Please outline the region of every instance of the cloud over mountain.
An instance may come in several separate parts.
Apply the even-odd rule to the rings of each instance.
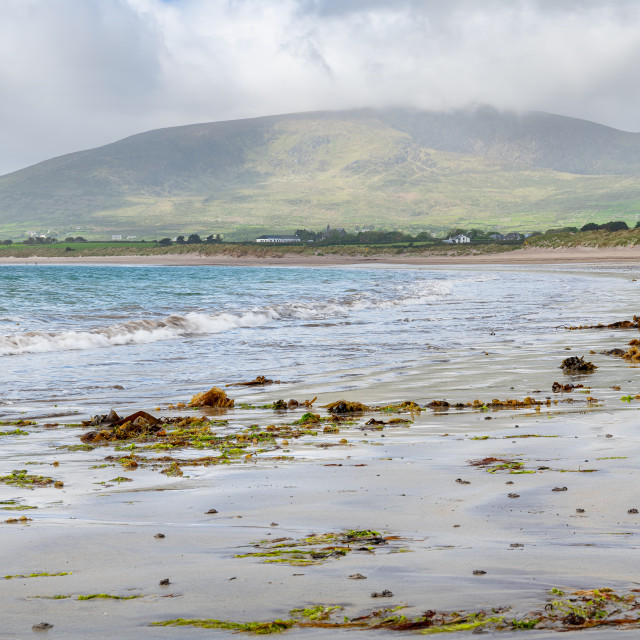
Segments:
[[[486,0],[482,2],[467,0],[60,0],[6,0],[0,4],[0,85],[4,90],[0,108],[0,135],[4,143],[0,159],[0,173],[52,156],[105,143],[139,131],[180,124],[310,110],[403,105],[429,109],[454,108],[484,103],[510,109],[536,109],[590,119],[627,130],[640,131],[640,117],[635,106],[640,96],[637,70],[640,66],[640,4],[632,0]]]

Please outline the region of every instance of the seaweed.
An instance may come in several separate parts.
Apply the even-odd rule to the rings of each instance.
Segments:
[[[583,356],[579,357],[573,356],[564,360],[560,366],[565,374],[583,374],[592,373],[598,367],[589,361],[585,361]]]
[[[636,611],[640,605],[635,591],[619,594],[608,588],[572,591],[568,593],[553,587],[545,601],[532,611],[513,612],[511,607],[503,606],[494,607],[489,610],[467,611],[437,611],[429,609],[416,616],[401,615],[397,613],[405,605],[371,610],[358,616],[341,618],[337,615],[344,609],[341,605],[313,605],[291,609],[287,620],[278,619],[266,622],[239,622],[219,620],[214,618],[188,619],[181,618],[152,622],[150,626],[188,626],[223,629],[254,634],[278,633],[291,628],[362,629],[429,634],[466,631],[474,633],[485,631],[504,632],[529,629],[563,631],[612,626],[622,628],[638,628],[640,624]],[[507,612],[512,612],[509,621],[506,616]]]
[[[233,557],[240,558],[261,558],[266,563],[283,563],[295,566],[302,566],[319,564],[333,558],[343,557],[354,550],[364,550],[373,552],[373,547],[388,545],[389,541],[399,539],[395,536],[383,537],[378,531],[368,530],[349,530],[338,533],[311,534],[305,538],[294,540],[290,538],[278,538],[270,540],[263,540],[252,545],[260,551],[239,554]],[[369,546],[363,549],[363,544]]]
[[[276,620],[269,622],[252,622],[244,623],[227,621],[210,618],[208,619],[191,619],[178,618],[169,620],[157,622],[152,622],[150,626],[165,626],[163,627],[190,626],[211,629],[224,629],[250,633],[258,635],[275,633],[279,633],[294,626],[296,622],[292,620]]]
[[[21,436],[25,436],[29,435],[29,432],[16,428],[18,429],[16,429],[12,431],[0,431],[0,437],[2,436],[15,435]]]
[[[446,411],[451,407],[450,403],[445,400],[435,400],[430,403],[426,406],[436,411]]]
[[[563,327],[567,330],[599,329],[640,329],[640,317],[635,315],[634,315],[632,320],[628,320],[616,321],[609,324],[583,325],[577,326]]]
[[[569,393],[577,388],[583,388],[582,384],[575,385],[571,383],[564,384],[557,382],[553,382],[552,387],[552,393]]]
[[[13,470],[10,475],[0,476],[0,482],[12,486],[33,489],[37,487],[46,487],[52,485],[57,488],[62,488],[63,482],[55,481],[50,477],[40,476],[29,474],[27,474],[27,470]]]
[[[271,384],[282,384],[279,380],[268,379],[264,376],[261,375],[250,381],[227,384],[226,387],[235,386],[245,386],[249,387],[256,386],[263,386]]]
[[[356,401],[347,401],[343,399],[325,405],[325,408],[331,413],[336,414],[359,413],[363,413],[372,410],[371,407]]]
[[[234,404],[234,400],[227,397],[226,392],[220,388],[214,386],[208,391],[194,395],[189,403],[189,406],[196,407],[201,407],[205,406],[209,407],[226,408],[233,408]]]
[[[22,579],[40,577],[54,577],[61,576],[72,575],[72,572],[59,572],[55,573],[43,572],[38,573],[6,575],[2,577],[7,580],[12,579]]]
[[[102,599],[125,600],[130,600],[140,598],[144,596],[138,595],[123,596],[101,593],[95,593],[97,594],[78,595],[77,600],[81,601],[97,599]]]

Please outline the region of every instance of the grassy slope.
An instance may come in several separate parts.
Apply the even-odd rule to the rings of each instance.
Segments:
[[[524,126],[509,119],[507,130],[498,136],[500,121],[493,116],[482,123],[480,146],[488,152],[484,156],[467,153],[472,124],[450,145],[465,150],[465,154],[431,148],[422,144],[444,145],[445,137],[454,138],[456,121],[434,138],[434,126],[406,115],[382,118],[371,111],[330,114],[307,114],[183,127],[141,134],[99,149],[64,156],[0,178],[0,237],[16,238],[25,231],[54,229],[60,235],[104,236],[114,232],[151,238],[180,233],[225,233],[248,238],[267,231],[289,231],[301,227],[374,225],[413,232],[459,226],[474,226],[507,230],[530,230],[620,218],[634,223],[640,214],[640,190],[634,176],[561,173],[548,168],[532,168],[513,162],[516,152],[533,154],[536,147],[531,123],[519,135],[527,137],[525,147],[504,141]],[[571,125],[583,127],[577,134],[591,135],[600,148],[623,135],[621,144],[633,147],[630,162],[635,158],[635,137],[580,121],[570,121]],[[547,148],[539,161],[557,165],[563,161],[562,150]],[[608,165],[616,170],[616,154]],[[579,162],[573,156],[565,162]]]

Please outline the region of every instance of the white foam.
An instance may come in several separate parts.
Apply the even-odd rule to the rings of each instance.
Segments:
[[[427,287],[424,282],[414,288],[400,286],[387,297],[357,294],[326,302],[294,302],[238,313],[224,312],[212,314],[191,312],[184,315],[174,314],[162,319],[138,319],[90,330],[70,330],[57,332],[29,331],[10,334],[0,337],[0,356],[5,356],[32,353],[102,348],[121,345],[150,343],[195,335],[214,334],[240,328],[257,327],[288,318],[306,320],[348,315],[348,313],[367,309],[382,309],[410,303],[423,303],[446,294],[449,288],[443,283],[431,283]]]

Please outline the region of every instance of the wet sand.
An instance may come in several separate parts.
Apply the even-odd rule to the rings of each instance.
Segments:
[[[99,638],[112,633],[121,637],[184,638],[225,637],[232,632],[183,627],[150,627],[149,623],[177,618],[212,618],[244,622],[286,619],[290,609],[321,604],[345,607],[338,617],[363,615],[379,607],[405,605],[404,615],[418,615],[427,609],[476,611],[509,606],[509,619],[544,606],[551,588],[591,589],[604,586],[628,591],[638,580],[634,561],[640,516],[627,513],[640,505],[636,455],[640,439],[635,424],[636,404],[608,410],[620,393],[611,391],[604,405],[592,406],[575,391],[575,404],[558,403],[536,409],[402,413],[414,421],[411,425],[364,427],[370,416],[386,421],[395,415],[368,414],[340,427],[340,433],[300,437],[272,453],[258,454],[256,462],[210,467],[184,467],[183,478],[171,478],[143,466],[129,471],[104,456],[125,456],[110,446],[87,451],[66,452],[55,447],[79,444],[78,436],[88,428],[25,426],[31,436],[4,436],[2,462],[65,481],[65,488],[25,490],[0,485],[0,500],[19,498],[23,504],[37,505],[40,509],[3,513],[3,520],[24,515],[33,519],[25,524],[1,524],[5,550],[4,575],[69,572],[73,575],[0,580],[0,597],[5,605],[1,638],[26,638],[34,624],[44,620],[54,625],[46,637]],[[372,529],[400,539],[382,547],[358,551],[314,565],[264,564],[261,558],[235,558],[239,554],[255,552],[256,541],[350,530]],[[279,424],[299,419],[302,410],[276,415],[271,411],[228,411],[229,432],[251,423]],[[505,469],[491,473],[468,462],[490,456],[518,460],[532,473],[514,474]],[[302,628],[286,632],[293,637],[329,638],[350,631]],[[141,595],[138,599],[77,601],[79,594]],[[271,389],[245,394],[258,400],[279,395]],[[387,589],[394,595],[381,602],[370,595]],[[113,483],[115,476],[133,478],[133,482]],[[269,460],[275,454],[291,456],[290,460]],[[367,580],[348,579],[357,572]],[[158,585],[166,577],[171,585]]]
[[[555,249],[527,248],[503,253],[464,255],[453,252],[447,255],[439,254],[382,254],[367,256],[353,256],[333,254],[323,255],[309,255],[287,254],[272,257],[211,255],[197,254],[167,254],[156,256],[106,256],[84,257],[34,257],[24,258],[0,257],[0,264],[114,264],[184,266],[210,265],[215,266],[335,266],[381,264],[410,265],[505,264],[520,264],[525,265],[575,263],[627,263],[640,261],[640,246],[595,248],[589,247],[570,247]]]

